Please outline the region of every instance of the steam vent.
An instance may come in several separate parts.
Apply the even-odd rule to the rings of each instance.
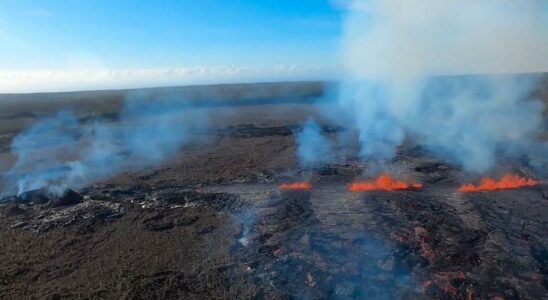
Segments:
[[[0,147],[0,299],[162,299],[205,299],[528,300],[548,299],[548,3],[538,0],[426,0],[224,1],[194,0],[176,1],[0,0]]]

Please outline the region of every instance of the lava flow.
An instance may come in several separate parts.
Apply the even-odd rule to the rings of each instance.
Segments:
[[[523,187],[530,187],[539,184],[539,181],[532,179],[523,178],[515,175],[505,175],[501,180],[497,181],[493,179],[489,178],[482,178],[479,185],[467,184],[460,187],[458,191],[461,192],[470,192],[491,191],[509,189],[515,189]]]
[[[310,183],[306,182],[298,182],[296,183],[288,183],[280,185],[280,190],[309,190],[313,187],[312,186]]]
[[[385,191],[404,190],[415,189],[419,189],[423,187],[423,185],[418,183],[408,183],[401,181],[396,180],[391,178],[389,174],[381,174],[375,181],[369,182],[357,182],[349,184],[349,190],[353,192],[360,192],[381,190]]]

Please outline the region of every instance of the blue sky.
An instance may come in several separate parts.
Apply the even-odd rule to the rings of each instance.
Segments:
[[[328,0],[186,0],[174,1],[83,0],[79,1],[61,0],[1,0],[0,5],[0,71],[78,70],[119,69],[129,70],[142,69],[234,66],[270,68],[279,65],[301,65],[309,67],[330,67],[337,64],[338,43],[344,11]]]

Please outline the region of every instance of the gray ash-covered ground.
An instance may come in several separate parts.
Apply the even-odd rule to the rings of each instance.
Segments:
[[[457,187],[477,178],[446,161],[432,156],[410,142],[400,148],[397,157],[385,170],[397,178],[424,183],[423,190],[354,193],[347,190],[347,184],[362,177],[368,166],[351,154],[321,167],[301,170],[295,157],[294,131],[315,111],[309,103],[241,105],[227,117],[219,118],[213,129],[196,129],[195,134],[215,138],[205,142],[184,146],[179,154],[164,164],[138,172],[128,172],[67,194],[62,200],[41,190],[0,205],[0,298],[11,299],[208,299],[212,298],[313,299],[548,299],[548,186],[544,184],[525,189],[460,194]],[[510,161],[499,164],[491,175],[498,176],[508,173],[539,179],[543,177],[524,162]],[[304,191],[281,191],[278,184],[307,180],[314,188]],[[330,134],[344,129],[324,123],[324,131]]]

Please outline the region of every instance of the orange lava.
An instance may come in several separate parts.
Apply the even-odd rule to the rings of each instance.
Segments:
[[[482,178],[479,185],[467,184],[464,185],[459,188],[458,192],[470,192],[491,191],[509,189],[514,189],[524,187],[530,187],[539,184],[539,181],[532,179],[523,178],[515,175],[505,175],[501,180],[497,181],[493,179],[489,178]]]
[[[310,183],[306,182],[298,182],[296,183],[289,183],[280,185],[280,190],[309,190],[313,187],[312,186]]]
[[[402,181],[398,181],[392,178],[387,174],[381,174],[375,181],[369,182],[357,182],[349,184],[349,190],[353,192],[360,192],[381,190],[386,191],[402,190],[415,189],[419,189],[423,187],[423,185],[418,183],[407,183]]]

